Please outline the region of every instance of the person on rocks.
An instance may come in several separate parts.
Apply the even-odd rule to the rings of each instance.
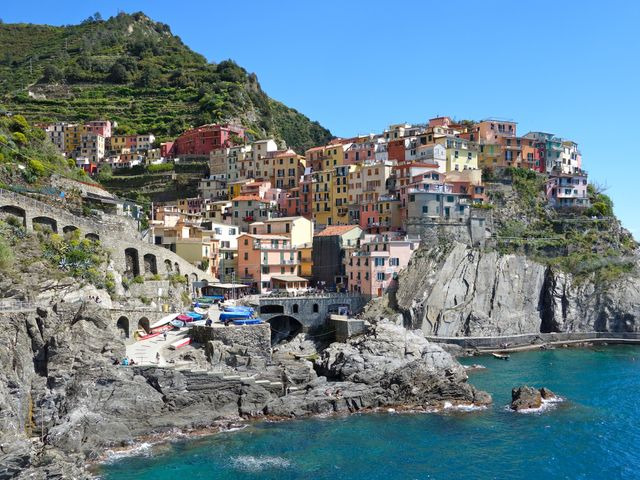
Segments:
[[[160,354],[158,351],[156,354],[156,362],[159,366],[160,360]]]
[[[130,366],[135,365],[136,365],[136,364],[133,358],[131,358],[129,362],[129,364]]]
[[[208,318],[205,323],[206,326],[209,327],[212,325],[212,320],[209,318]]]
[[[163,337],[165,342],[167,341],[168,332],[165,330],[163,333]]]

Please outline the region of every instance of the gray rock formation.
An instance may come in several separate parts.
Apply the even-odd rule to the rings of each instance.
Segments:
[[[140,436],[180,429],[208,427],[219,421],[268,415],[294,417],[313,414],[357,411],[362,409],[390,406],[432,406],[447,400],[468,403],[488,403],[491,397],[467,384],[464,369],[447,353],[438,346],[427,342],[421,332],[411,332],[396,324],[383,322],[373,325],[370,332],[344,344],[333,343],[319,355],[310,340],[298,339],[281,348],[271,364],[246,362],[231,375],[230,365],[223,373],[205,369],[204,349],[197,350],[199,362],[193,362],[192,369],[181,370],[155,367],[123,367],[112,363],[125,355],[125,348],[107,311],[94,302],[64,302],[34,312],[1,316],[6,333],[0,337],[0,456],[0,478],[22,475],[29,478],[85,478],[83,467],[87,458],[95,458],[111,446],[127,446]],[[224,344],[218,340],[208,342],[209,353],[219,352],[223,359],[245,356],[248,348]]]
[[[401,275],[394,301],[398,309],[405,312],[407,320],[413,327],[422,329],[427,335],[446,336],[492,336],[530,333],[608,331],[619,332],[640,331],[640,277],[628,274],[606,285],[575,281],[570,275],[552,270],[523,256],[515,255],[501,255],[494,251],[485,252],[457,243],[445,254],[437,248],[417,251],[408,268]]]
[[[510,405],[510,409],[517,411],[536,409],[538,409],[542,406],[543,400],[556,400],[557,396],[550,390],[544,387],[539,389],[527,386],[512,388],[512,399]]]

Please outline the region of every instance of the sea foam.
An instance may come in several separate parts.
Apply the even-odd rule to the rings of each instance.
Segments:
[[[245,456],[232,457],[231,461],[232,465],[237,469],[252,472],[256,472],[268,469],[282,469],[287,468],[291,465],[290,461],[282,457],[264,456]]]

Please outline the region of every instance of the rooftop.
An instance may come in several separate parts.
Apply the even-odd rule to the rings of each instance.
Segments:
[[[231,200],[234,201],[256,201],[264,203],[271,203],[255,195],[241,195],[239,196],[235,197]]]
[[[355,228],[360,228],[356,225],[338,225],[334,226],[329,226],[314,236],[320,237],[327,236],[339,236],[344,234],[350,231]]]

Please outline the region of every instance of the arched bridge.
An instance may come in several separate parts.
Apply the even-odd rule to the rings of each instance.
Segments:
[[[85,238],[100,241],[104,247],[112,252],[112,259],[117,270],[130,278],[146,274],[181,274],[190,282],[202,280],[213,281],[213,277],[200,270],[168,249],[142,241],[137,231],[115,217],[100,220],[77,216],[63,209],[14,192],[0,189],[0,217],[16,216],[28,232],[39,226],[60,234],[68,233],[78,229]]]
[[[360,295],[346,294],[320,294],[316,295],[294,296],[268,296],[259,298],[258,316],[275,327],[276,322],[286,323],[295,326],[295,322],[299,323],[301,330],[305,331],[325,324],[332,313],[339,313],[340,309],[345,309],[349,312],[356,313],[365,305],[366,299]]]

